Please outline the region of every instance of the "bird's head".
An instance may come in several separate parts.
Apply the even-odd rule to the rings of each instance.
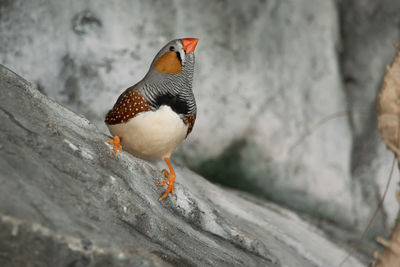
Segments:
[[[155,57],[152,63],[146,78],[152,80],[160,81],[164,79],[170,79],[175,76],[185,78],[185,76],[189,76],[190,79],[193,75],[194,65],[194,51],[196,46],[198,42],[198,38],[184,38],[173,40],[166,44],[158,53]]]

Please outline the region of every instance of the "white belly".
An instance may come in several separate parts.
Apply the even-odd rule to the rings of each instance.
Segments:
[[[173,151],[186,137],[188,126],[184,124],[181,118],[168,106],[162,106],[156,111],[151,111],[143,112],[128,121],[129,122],[113,125],[107,125],[112,135],[120,137],[123,149],[139,157],[148,159],[169,157]]]

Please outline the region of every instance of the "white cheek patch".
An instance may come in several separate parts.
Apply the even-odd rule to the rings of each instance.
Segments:
[[[177,44],[179,55],[180,53],[180,57],[182,62],[182,66],[184,65],[185,61],[185,53],[184,48],[181,42],[178,42]]]
[[[183,49],[179,51],[182,62],[183,63],[181,63],[183,67],[185,64],[185,53]]]

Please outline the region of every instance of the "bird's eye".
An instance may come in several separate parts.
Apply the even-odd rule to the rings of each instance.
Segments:
[[[175,51],[175,48],[172,46],[170,46],[169,49],[171,51]]]

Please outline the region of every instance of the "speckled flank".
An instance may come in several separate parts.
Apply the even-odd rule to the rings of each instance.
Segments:
[[[139,92],[131,90],[127,90],[118,100],[114,106],[108,113],[104,122],[109,125],[113,125],[126,122],[141,112],[147,111],[151,110],[151,108],[144,99]]]
[[[187,132],[186,137],[190,134],[193,128],[195,121],[196,117],[196,113],[192,114],[188,116],[184,119],[184,123],[185,125],[189,125]]]

